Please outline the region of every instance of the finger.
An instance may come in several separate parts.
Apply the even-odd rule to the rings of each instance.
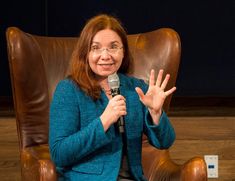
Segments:
[[[116,105],[113,107],[115,109],[113,110],[124,111],[126,110],[126,105]]]
[[[124,97],[121,95],[117,95],[113,97],[112,100],[115,101],[124,100],[125,101],[126,100],[125,97]]]
[[[160,87],[162,79],[163,73],[163,69],[161,69],[161,71],[160,69],[157,77],[156,84],[159,88]]]
[[[115,106],[114,108],[115,112],[119,115],[118,116],[126,115],[127,114],[126,107],[127,106]]]
[[[126,106],[124,105],[120,106],[118,106],[119,111],[126,111]]]
[[[163,82],[162,83],[160,88],[163,90],[165,89],[170,78],[170,74],[167,74]]]
[[[165,92],[166,97],[167,96],[173,93],[176,89],[176,87],[174,87],[169,90]]]
[[[116,102],[116,106],[125,106],[126,104],[127,103],[123,100],[119,100],[117,101]]]
[[[135,89],[141,101],[142,99],[143,101],[144,93],[145,92],[141,91],[143,90],[138,87],[135,88]]]
[[[155,78],[154,76],[155,72],[154,69],[151,69],[150,75],[149,84],[150,86],[154,86],[155,79],[154,81]]]
[[[119,116],[123,116],[128,114],[127,113],[126,111],[120,111]]]

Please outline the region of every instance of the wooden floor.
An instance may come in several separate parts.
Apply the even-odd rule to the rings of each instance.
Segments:
[[[18,141],[16,127],[16,125],[14,117],[1,117],[0,120],[0,180],[3,181],[20,181],[20,163],[19,158]]]
[[[175,143],[170,150],[171,156],[174,161],[180,164],[183,163],[194,156],[202,156],[208,154],[215,154],[219,155],[219,179],[209,179],[209,181],[235,181],[235,117],[228,116],[224,117],[219,116],[213,117],[212,116],[208,117],[202,116],[192,117],[188,116],[184,117],[180,116],[170,116],[171,121],[175,129],[177,137]],[[15,117],[0,117],[0,181],[20,181],[20,166],[18,146],[16,130]]]

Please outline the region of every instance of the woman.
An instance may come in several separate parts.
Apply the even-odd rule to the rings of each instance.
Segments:
[[[164,90],[171,75],[166,75],[163,81],[163,70],[159,71],[156,82],[155,83],[154,70],[151,71],[149,85],[147,85],[141,80],[125,75],[129,70],[131,60],[126,33],[121,24],[116,18],[108,15],[99,15],[89,20],[82,31],[80,35],[79,41],[73,52],[70,76],[58,84],[53,97],[50,110],[50,122],[49,139],[50,151],[52,159],[56,165],[58,171],[64,180],[91,180],[98,181],[135,180],[146,180],[143,173],[141,162],[142,133],[146,134],[150,143],[157,148],[162,149],[170,147],[174,141],[175,137],[174,130],[162,108],[165,98],[177,89],[174,87],[166,91]],[[110,88],[107,77],[115,73],[118,74],[120,81],[120,94],[112,97]],[[120,133],[114,128],[120,117],[124,117],[125,124],[124,133]]]

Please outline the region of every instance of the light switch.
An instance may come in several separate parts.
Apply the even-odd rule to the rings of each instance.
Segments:
[[[204,158],[206,162],[207,166],[207,177],[210,178],[218,178],[218,155],[205,155]]]

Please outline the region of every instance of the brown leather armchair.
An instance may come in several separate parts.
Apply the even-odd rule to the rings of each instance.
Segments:
[[[20,151],[22,176],[22,181],[31,180],[52,181],[57,180],[57,174],[53,163],[50,159],[48,147],[48,132],[49,110],[50,102],[57,83],[67,75],[67,71],[71,54],[77,38],[59,37],[48,37],[38,36],[26,33],[15,27],[9,27],[6,32],[11,79],[13,94]],[[162,67],[166,72],[171,74],[171,78],[168,84],[168,88],[175,85],[180,60],[181,48],[179,36],[173,29],[163,28],[151,32],[132,35],[128,35],[128,39],[134,60],[132,67],[134,76],[147,80],[149,75],[150,69],[153,68],[158,71]],[[202,158],[196,157],[191,159],[183,165],[178,165],[171,160],[168,150],[158,150],[149,145],[146,139],[143,137],[143,152],[142,161],[145,174],[149,181],[171,180],[192,181],[198,181],[207,180],[206,164]],[[166,113],[169,108],[171,97],[168,97],[164,105],[164,109]]]

